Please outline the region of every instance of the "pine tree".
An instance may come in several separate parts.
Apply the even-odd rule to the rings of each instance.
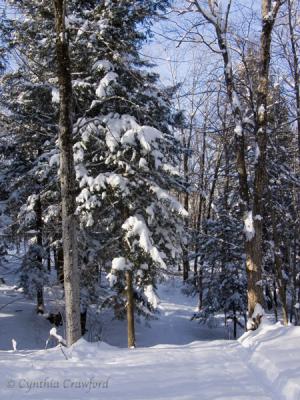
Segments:
[[[91,104],[85,117],[78,120],[76,127],[78,141],[75,145],[76,172],[81,191],[77,199],[79,205],[77,210],[82,222],[91,232],[96,231],[105,238],[110,238],[101,248],[102,254],[108,254],[105,248],[110,250],[109,258],[104,260],[104,264],[112,264],[112,269],[109,275],[110,282],[117,294],[115,300],[121,304],[120,311],[127,302],[128,338],[129,347],[135,346],[133,309],[148,314],[147,307],[151,305],[144,294],[151,292],[157,282],[157,268],[165,269],[167,264],[172,265],[178,256],[176,245],[181,232],[180,215],[185,212],[180,205],[169,193],[170,189],[177,190],[181,189],[181,184],[176,167],[179,155],[177,150],[178,144],[169,128],[170,124],[175,124],[175,119],[170,112],[170,107],[164,94],[159,91],[155,85],[157,76],[142,69],[148,65],[140,56],[138,51],[145,37],[139,30],[140,24],[153,15],[156,7],[153,2],[139,2],[135,5],[125,1],[100,7],[89,22],[79,39],[95,31],[100,19],[104,21],[99,39],[96,35],[89,36],[88,42],[98,50],[84,61],[90,68],[90,76],[82,76],[76,83],[76,87],[81,89],[82,101],[90,96]],[[80,21],[79,15],[75,21]]]
[[[175,124],[177,116],[171,114],[168,99],[171,93],[161,91],[156,85],[158,76],[147,69],[149,65],[138,53],[148,36],[151,23],[169,2],[138,1],[133,4],[129,1],[112,1],[108,3],[74,1],[68,4],[66,21],[69,38],[72,69],[72,82],[75,126],[74,133],[78,141],[74,148],[77,165],[77,178],[82,187],[78,197],[80,202],[85,185],[82,173],[84,165],[91,177],[114,173],[116,163],[124,165],[115,175],[131,182],[132,198],[137,195],[142,197],[144,189],[161,205],[153,205],[150,199],[148,205],[158,214],[154,216],[146,214],[147,204],[136,204],[129,210],[129,199],[122,200],[121,192],[111,185],[111,199],[117,198],[114,207],[109,202],[103,213],[97,207],[93,212],[93,219],[98,223],[91,226],[91,213],[86,212],[81,201],[77,211],[82,221],[82,229],[80,240],[83,251],[80,258],[81,268],[86,278],[90,271],[90,278],[82,280],[81,292],[85,310],[87,305],[95,296],[97,285],[91,285],[98,261],[109,270],[113,258],[131,252],[125,242],[125,231],[122,226],[129,217],[135,217],[146,226],[151,216],[153,228],[161,216],[173,230],[176,222],[168,219],[167,205],[173,203],[173,208],[181,210],[180,206],[168,193],[169,189],[182,190],[178,177],[169,173],[179,160],[178,145],[169,127]],[[51,3],[44,1],[24,1],[14,3],[27,18],[13,22],[16,33],[13,44],[19,53],[25,55],[26,62],[17,76],[13,75],[19,85],[24,83],[26,97],[20,103],[9,94],[7,102],[11,109],[15,108],[14,116],[19,118],[23,116],[30,132],[41,132],[40,139],[47,132],[47,140],[38,146],[46,163],[56,168],[58,159],[54,144],[57,137],[57,80],[55,76],[54,18]],[[50,226],[54,218],[59,218],[57,179],[53,179],[52,169],[46,168],[43,175],[46,179],[40,196],[47,194],[48,206],[43,212],[45,223]],[[177,233],[169,236],[157,229],[147,243],[152,245],[152,240],[159,243],[159,248],[163,247],[162,243],[169,242],[166,257],[182,231],[179,227]],[[148,313],[147,304],[151,309],[142,289],[134,283],[135,296],[141,312]],[[114,145],[114,134],[120,134],[120,140],[131,127],[137,130],[130,139],[123,139],[121,154]],[[31,120],[28,105],[34,107],[42,95],[47,100],[37,105],[46,109],[34,114],[35,120]],[[142,281],[155,285],[154,270]],[[132,169],[131,175],[137,170],[140,177],[127,175],[126,164]],[[124,233],[123,245],[117,242],[118,230]],[[26,167],[26,172],[36,170],[31,160]],[[120,279],[120,292],[124,293],[125,277]],[[161,260],[158,249],[156,256],[164,267],[168,258]],[[143,263],[144,255],[139,260],[135,259],[129,263]],[[119,129],[115,126],[109,135],[110,124],[119,124]],[[46,242],[57,239],[57,233],[51,236]],[[96,130],[96,137],[88,134],[89,130]],[[28,150],[33,145],[28,134]],[[96,155],[95,150],[100,144],[104,145]],[[23,145],[25,138],[18,137]],[[7,94],[12,85],[7,85]],[[170,260],[177,256],[175,251]],[[155,177],[148,180],[153,172]],[[98,197],[103,195],[99,189]]]

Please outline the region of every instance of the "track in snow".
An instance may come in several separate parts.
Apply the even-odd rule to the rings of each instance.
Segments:
[[[151,322],[151,327],[137,323],[137,341],[139,348],[132,350],[108,346],[104,343],[96,344],[88,344],[83,341],[79,342],[73,350],[63,350],[69,359],[67,361],[61,349],[40,350],[0,351],[0,398],[12,400],[30,399],[59,400],[65,399],[146,400],[253,400],[279,399],[265,383],[258,373],[247,361],[244,350],[238,342],[225,340],[211,340],[225,335],[224,330],[205,329],[195,322],[191,322],[190,318],[194,310],[193,300],[184,297],[175,283],[172,285],[162,286],[160,292],[162,301],[160,306],[161,314],[159,320]],[[10,299],[17,301],[4,308],[1,315],[1,348],[11,346],[7,336],[14,334],[22,349],[44,348],[44,339],[48,336],[49,324],[44,320],[34,315],[34,305],[15,292],[8,289],[0,298],[3,303]],[[122,346],[126,346],[126,332],[124,322],[116,321],[111,324],[109,320],[104,319],[103,339],[111,344]],[[77,382],[104,381],[108,378],[108,388],[70,387],[71,382]],[[45,386],[41,388],[27,386],[40,382]],[[51,382],[57,386],[51,388]],[[15,310],[22,308],[22,313]],[[24,334],[27,339],[22,341]]]

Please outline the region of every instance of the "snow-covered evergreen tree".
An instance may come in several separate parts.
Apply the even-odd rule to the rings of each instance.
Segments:
[[[164,267],[179,255],[176,248],[177,237],[182,234],[180,226],[176,228],[176,217],[170,219],[170,211],[177,213],[184,212],[176,201],[169,194],[169,190],[182,190],[176,168],[180,151],[172,132],[178,116],[171,114],[168,99],[171,93],[159,89],[156,85],[158,76],[149,70],[149,63],[139,55],[140,49],[149,36],[151,22],[168,6],[168,1],[124,1],[92,2],[73,1],[67,4],[67,25],[70,42],[74,99],[74,115],[76,143],[77,177],[80,185],[78,213],[82,222],[81,247],[81,263],[84,276],[82,291],[85,304],[95,297],[97,286],[93,290],[94,274],[100,264],[110,269],[113,257],[125,256],[138,266],[145,264],[152,250],[152,262]],[[55,67],[53,12],[52,5],[46,1],[10,1],[25,18],[12,21],[15,33],[11,43],[15,50],[25,61],[18,71],[5,77],[6,95],[4,102],[14,122],[15,148],[25,148],[26,166],[21,174],[28,181],[21,184],[25,189],[19,205],[25,203],[27,195],[33,192],[40,194],[43,206],[43,223],[48,226],[47,233],[53,230],[53,218],[59,220],[59,194],[57,190],[57,181],[52,173],[58,165],[58,157],[55,142],[57,135],[57,85]],[[152,228],[151,234],[138,247],[129,233],[137,223],[143,228],[157,225],[165,223],[165,230]],[[139,268],[139,279],[136,288],[136,294],[140,291],[141,308],[145,313],[147,303],[142,288],[147,285],[155,284],[154,270],[142,279],[143,268]],[[84,176],[95,178],[103,174],[111,180],[112,186],[97,188],[84,182]],[[88,213],[88,201],[82,201],[87,190],[103,202]],[[112,181],[114,174],[116,178],[128,183],[129,197],[123,199],[122,191]],[[50,242],[59,238],[59,232],[55,232],[45,241]],[[26,135],[20,136],[20,123],[26,127]],[[133,218],[126,229],[124,224],[129,217]],[[140,254],[133,256],[135,247],[139,248]],[[120,293],[125,285],[120,278]],[[121,231],[124,237],[123,241],[117,238]],[[103,191],[107,192],[107,198],[104,202]],[[125,247],[125,232],[129,235]],[[37,174],[39,179],[33,189]],[[165,245],[165,255],[160,253]]]
[[[85,73],[75,83],[75,87],[82,91],[82,98],[90,101],[90,106],[84,118],[79,118],[75,127],[78,140],[75,146],[76,172],[81,191],[77,197],[79,214],[82,222],[91,232],[98,231],[102,255],[109,256],[102,262],[112,269],[108,276],[112,287],[117,291],[118,295],[115,299],[122,304],[118,309],[124,311],[124,306],[130,297],[128,287],[132,288],[136,309],[146,314],[149,303],[146,296],[156,284],[158,269],[165,270],[175,264],[180,254],[178,241],[183,234],[183,228],[180,221],[185,213],[178,201],[170,194],[170,190],[181,190],[181,184],[176,166],[179,158],[179,146],[175,139],[171,129],[175,124],[176,116],[172,115],[166,96],[156,86],[157,75],[146,71],[147,64],[139,54],[139,50],[146,36],[142,33],[142,24],[155,14],[157,6],[155,2],[111,2],[101,6],[92,13],[85,12],[90,18],[80,33],[78,41],[87,42],[97,50],[85,58]],[[70,20],[82,23],[81,17],[77,15]]]

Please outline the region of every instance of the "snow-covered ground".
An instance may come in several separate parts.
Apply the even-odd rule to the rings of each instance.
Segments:
[[[71,349],[57,347],[44,350],[45,342],[48,337],[51,326],[46,320],[34,314],[34,304],[23,298],[21,294],[7,286],[1,286],[0,300],[2,305],[12,302],[1,310],[0,333],[0,398],[7,400],[19,400],[28,398],[51,400],[76,399],[135,400],[158,399],[205,400],[226,399],[230,400],[263,399],[300,399],[300,328],[264,324],[257,332],[244,334],[238,341],[226,340],[227,332],[222,328],[213,329],[205,328],[190,319],[194,308],[193,299],[184,297],[176,283],[161,286],[160,291],[161,303],[159,320],[151,321],[150,326],[142,322],[137,325],[137,348],[133,350],[126,349],[126,331],[124,322],[111,320],[109,313],[102,314],[101,329],[102,342],[88,343],[82,339]],[[18,351],[10,350],[12,337],[18,342]]]

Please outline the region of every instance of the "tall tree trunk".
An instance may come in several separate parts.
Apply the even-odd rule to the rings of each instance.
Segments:
[[[292,60],[289,62],[292,75],[294,79],[294,90],[296,106],[297,129],[298,149],[298,166],[295,167],[299,180],[300,170],[300,81],[299,58],[298,54],[299,50],[297,47],[298,36],[295,32],[295,28],[293,22],[293,4],[292,0],[287,0],[288,10],[288,19],[290,39],[291,46],[292,52]],[[293,315],[295,313],[295,324],[300,326],[300,313],[299,309],[294,308],[297,296],[296,294],[297,290],[300,292],[300,288],[297,288],[297,281],[295,277],[293,280],[293,287],[291,309],[290,316],[290,320],[292,323]],[[295,204],[296,214],[296,220],[299,221],[300,215],[300,192],[299,187],[296,186],[294,190],[295,190],[296,194]],[[297,250],[297,242],[296,238],[299,238],[300,234],[300,228],[298,223],[295,228],[295,232],[294,253],[296,258]],[[293,266],[293,272],[296,268],[296,260]]]
[[[192,121],[191,121],[187,139],[186,139],[184,131],[183,134],[184,156],[183,161],[184,174],[185,184],[184,203],[184,207],[188,213],[189,209],[189,158],[190,146],[192,134]],[[183,281],[187,280],[189,276],[189,272],[190,268],[189,263],[189,248],[188,243],[183,243],[182,249],[183,253]],[[188,230],[189,225],[189,221],[186,219],[186,230]]]
[[[243,114],[237,94],[233,77],[233,72],[227,45],[226,37],[218,26],[216,28],[219,46],[222,53],[224,64],[224,71],[227,93],[231,106],[235,123],[235,140],[236,164],[239,180],[240,208],[244,224],[246,224],[250,217],[253,224],[248,181],[248,175],[246,165],[245,150],[244,125]],[[256,283],[261,282],[261,239],[260,233],[258,230],[252,239],[246,233],[245,238],[246,268],[247,274],[248,315],[251,318],[257,303],[262,304],[263,300],[263,294],[262,287]]]
[[[203,128],[202,143],[202,149],[200,161],[200,168],[199,191],[199,200],[197,217],[196,224],[196,235],[194,267],[194,271],[195,283],[197,288],[198,294],[198,310],[200,311],[202,307],[203,301],[203,275],[202,264],[200,260],[200,266],[198,269],[198,261],[199,257],[198,255],[200,248],[200,238],[199,238],[201,230],[202,218],[205,201],[204,192],[204,174],[205,168],[206,146],[206,134],[207,136],[206,127],[206,117]]]
[[[258,156],[256,161],[253,194],[253,204],[251,214],[248,214],[248,218],[253,226],[253,233],[250,237],[246,238],[246,262],[248,281],[248,310],[250,318],[254,311],[256,304],[264,305],[264,300],[262,284],[262,260],[263,226],[262,219],[264,199],[264,194],[266,190],[267,182],[266,162],[268,139],[267,127],[268,121],[267,108],[268,102],[269,69],[271,56],[270,52],[273,26],[281,3],[280,0],[272,3],[268,0],[262,0],[262,30],[260,42],[260,54],[259,81],[257,93],[256,126],[256,143]]]
[[[278,289],[278,292],[282,310],[283,321],[285,325],[288,325],[288,314],[286,294],[286,284],[285,279],[283,275],[282,257],[280,249],[280,242],[276,220],[275,213],[276,212],[272,211],[272,221],[274,249],[275,276]]]
[[[37,245],[41,248],[39,249],[43,249],[43,235],[42,233],[43,227],[42,212],[41,199],[39,195],[35,204],[36,221],[37,241]],[[44,312],[44,301],[43,290],[43,286],[44,285],[40,284],[37,289],[37,313],[39,314],[43,314]],[[42,256],[39,256],[39,262],[42,268],[43,259]]]
[[[207,12],[199,0],[192,0],[197,9],[208,22],[212,24],[215,28],[219,48],[223,57],[225,82],[228,96],[230,102],[235,123],[236,162],[239,180],[240,204],[241,213],[245,224],[245,242],[246,264],[248,287],[248,312],[251,320],[256,304],[263,304],[262,273],[262,220],[261,220],[264,188],[267,182],[266,167],[266,152],[268,139],[267,132],[267,103],[271,37],[274,24],[279,9],[282,4],[282,0],[262,0],[262,26],[260,56],[260,63],[259,86],[257,96],[256,124],[257,128],[256,132],[259,155],[255,168],[253,195],[250,199],[245,153],[245,142],[244,133],[245,129],[244,116],[236,89],[230,57],[229,48],[226,37],[227,33],[228,19],[232,2],[228,2],[228,6],[222,21],[214,10],[219,8],[218,2],[207,2],[211,12]],[[246,230],[250,223],[251,232]],[[256,327],[258,321],[254,321]]]
[[[64,254],[62,244],[59,243],[56,249],[56,268],[58,280],[61,284],[64,284]]]
[[[295,35],[292,14],[292,0],[287,0],[288,8],[288,19],[290,39],[291,46],[292,52],[292,58],[291,73],[293,74],[294,84],[294,90],[296,105],[297,130],[298,148],[298,161],[300,167],[300,85],[299,59],[297,49],[297,43],[298,37]]]
[[[65,300],[66,322],[66,333],[67,345],[70,346],[81,337],[80,312],[80,299],[77,236],[77,232],[75,212],[76,205],[75,200],[75,177],[73,153],[73,140],[72,136],[73,130],[72,114],[73,108],[71,70],[68,41],[65,23],[66,9],[66,1],[62,0],[53,0],[55,12],[56,40],[56,49],[60,98],[59,144],[60,148],[60,175],[62,206],[62,234],[64,258],[64,278]]]
[[[135,346],[135,335],[134,314],[134,305],[133,286],[133,282],[132,271],[128,270],[126,272],[126,283],[127,289],[126,287],[127,295],[127,322],[128,344],[128,348],[134,348]]]
[[[215,192],[219,176],[219,171],[222,159],[223,151],[224,150],[220,149],[217,154],[216,163],[210,191],[209,193],[207,209],[207,214],[206,218],[208,221],[211,217],[211,214],[213,203]]]
[[[186,191],[184,194],[184,207],[188,212],[189,210],[189,189],[188,187],[189,183],[189,178],[188,173],[189,175],[188,161],[189,157],[188,152],[189,148],[185,148],[184,157],[184,175],[185,179]],[[189,263],[188,244],[183,242],[183,281],[187,280],[189,276]],[[186,223],[186,229],[188,229],[188,220]]]

